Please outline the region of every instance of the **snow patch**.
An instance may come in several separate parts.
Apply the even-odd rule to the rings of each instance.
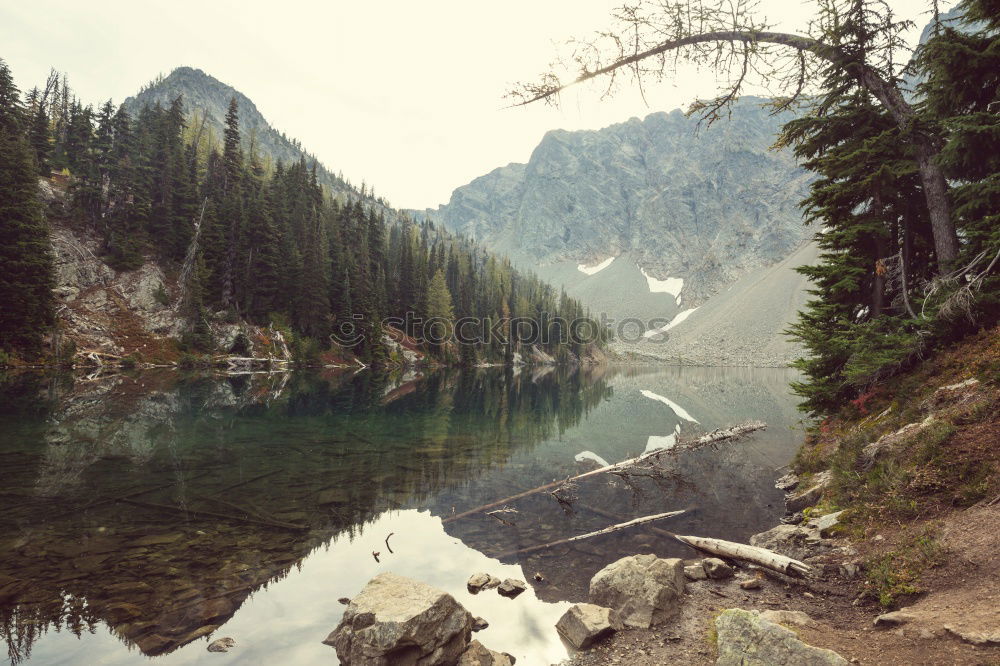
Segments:
[[[574,458],[575,462],[591,461],[595,462],[602,467],[606,467],[610,464],[604,459],[595,453],[590,451],[584,451],[577,454]]]
[[[579,264],[577,267],[578,270],[588,275],[593,275],[603,270],[612,264],[615,258],[614,255],[597,264],[589,267],[584,264]]]
[[[649,453],[653,451],[669,449],[676,445],[676,434],[673,433],[666,436],[649,435],[644,453]]]
[[[650,292],[655,293],[667,293],[675,297],[679,296],[684,284],[683,278],[675,278],[669,277],[665,280],[660,280],[650,276],[640,266],[640,271],[647,281]]]
[[[646,331],[643,335],[644,338],[650,338],[661,333],[668,331],[686,320],[697,308],[690,308],[692,309],[685,310],[677,314],[669,324],[659,328]]]
[[[640,390],[641,394],[645,397],[655,401],[661,402],[666,405],[680,418],[689,422],[698,423],[686,410],[667,398],[647,390]]]

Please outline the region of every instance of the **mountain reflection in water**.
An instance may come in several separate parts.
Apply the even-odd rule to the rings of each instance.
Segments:
[[[445,589],[491,626],[475,636],[490,648],[510,652],[527,664],[552,663],[566,655],[553,626],[569,602],[585,600],[588,578],[608,562],[636,552],[691,555],[647,526],[497,561],[499,555],[589,531],[623,520],[682,507],[691,511],[660,526],[675,532],[740,539],[773,523],[780,510],[780,495],[769,483],[797,448],[796,414],[786,371],[700,368],[594,369],[532,373],[490,370],[387,377],[369,373],[321,375],[304,373],[185,377],[170,371],[96,377],[13,375],[0,380],[0,507],[0,625],[13,663],[135,663],[158,654],[156,662],[333,662],[336,653],[320,642],[337,623],[344,608],[335,600],[354,595],[379,571],[394,571]],[[647,447],[751,418],[766,420],[769,430],[746,441],[674,456],[664,478],[625,481],[605,475],[580,482],[568,507],[544,492],[512,503],[505,522],[484,514],[448,521],[452,515],[590,468],[584,450],[613,463],[643,452]],[[529,581],[529,592],[512,601],[487,592],[473,597],[463,587],[469,575],[479,570]],[[206,653],[206,640],[233,635],[238,645],[228,655]]]

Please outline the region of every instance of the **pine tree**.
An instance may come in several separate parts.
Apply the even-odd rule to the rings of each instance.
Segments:
[[[444,270],[439,269],[435,273],[428,286],[425,328],[425,334],[431,341],[428,346],[437,354],[442,354],[446,348],[444,341],[450,339],[452,328],[453,311],[452,298],[447,286]]]
[[[930,121],[945,129],[946,142],[941,152],[941,162],[952,184],[951,195],[958,227],[963,239],[961,263],[970,263],[983,254],[980,268],[1000,251],[1000,5],[994,0],[966,0],[958,5],[962,24],[942,26],[921,50],[918,57],[918,69],[926,79],[919,92],[925,97],[924,112]],[[978,298],[972,313],[979,325],[987,326],[1000,320],[1000,275],[996,271],[985,275],[978,289]],[[961,320],[952,323],[962,326]]]
[[[37,196],[38,180],[34,157],[20,130],[19,123],[21,114],[12,77],[6,64],[0,59],[0,181],[0,263],[0,349],[35,354],[40,350],[42,339],[53,321],[52,292],[54,282],[47,228]]]

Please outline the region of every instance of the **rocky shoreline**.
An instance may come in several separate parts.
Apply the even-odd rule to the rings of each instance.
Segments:
[[[832,475],[823,472],[804,481],[789,473],[775,484],[786,493],[786,516],[778,526],[750,537],[750,545],[801,560],[812,569],[806,578],[791,577],[742,560],[702,557],[693,559],[661,558],[651,554],[633,555],[609,564],[590,579],[588,603],[575,603],[553,627],[571,654],[562,666],[627,663],[636,666],[678,662],[722,666],[750,664],[950,663],[982,664],[1000,643],[1000,636],[942,627],[942,633],[908,625],[915,618],[906,611],[877,612],[865,607],[864,558],[843,534],[842,511],[824,513],[818,508]],[[511,655],[491,650],[471,638],[471,633],[490,624],[470,614],[449,595],[420,583],[387,573],[374,578],[349,604],[343,619],[327,640],[344,664],[443,664],[508,666],[516,661]],[[524,581],[500,580],[483,572],[468,579],[469,592],[496,591],[512,598],[525,589]],[[920,646],[913,646],[914,631],[927,640],[943,641],[929,660],[920,657]],[[846,647],[839,637],[845,624],[860,628]],[[877,635],[883,645],[874,649],[858,639],[874,639]]]

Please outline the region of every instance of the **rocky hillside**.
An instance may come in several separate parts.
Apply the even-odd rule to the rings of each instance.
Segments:
[[[224,121],[230,100],[236,97],[244,146],[244,150],[249,150],[251,141],[260,155],[274,163],[281,161],[287,165],[305,158],[311,165],[317,158],[305,151],[300,143],[274,128],[264,117],[250,98],[241,92],[198,69],[189,67],[178,67],[167,76],[154,81],[136,95],[125,100],[125,107],[134,115],[145,105],[169,106],[178,96],[182,96],[191,125],[199,127],[203,117],[206,121],[206,132],[220,142],[223,135]],[[341,195],[353,198],[362,198],[362,193],[341,176],[317,162],[318,181],[334,195]],[[366,203],[377,206],[388,214],[393,212],[383,202],[364,196]]]
[[[815,243],[807,242],[775,265],[754,270],[699,307],[684,310],[659,332],[650,330],[638,343],[620,340],[613,343],[612,349],[627,358],[653,359],[686,365],[785,367],[803,354],[803,350],[783,333],[795,320],[795,316],[808,300],[809,280],[794,269],[799,266],[813,264],[818,260],[819,249]]]
[[[116,271],[101,258],[101,241],[94,231],[80,224],[71,211],[66,193],[58,183],[43,179],[40,183],[40,191],[45,202],[54,259],[57,325],[52,346],[57,361],[101,365],[107,364],[168,365],[183,361],[183,345],[178,344],[188,326],[179,308],[181,298],[176,271],[167,271],[150,256],[134,271]],[[234,369],[247,366],[250,358],[280,366],[290,362],[292,357],[283,333],[279,330],[219,319],[208,323],[213,345],[221,355],[215,361]]]
[[[706,127],[679,111],[656,113],[597,131],[550,131],[544,137],[527,164],[510,164],[455,190],[448,204],[423,213],[454,231],[476,238],[493,250],[507,254],[517,264],[528,266],[553,283],[560,283],[597,313],[603,312],[618,319],[631,316],[672,318],[684,308],[696,306],[755,269],[775,264],[795,250],[810,233],[803,226],[798,203],[804,198],[809,179],[788,151],[770,151],[777,130],[787,117],[769,115],[758,98],[744,98],[735,107],[731,118]]]

